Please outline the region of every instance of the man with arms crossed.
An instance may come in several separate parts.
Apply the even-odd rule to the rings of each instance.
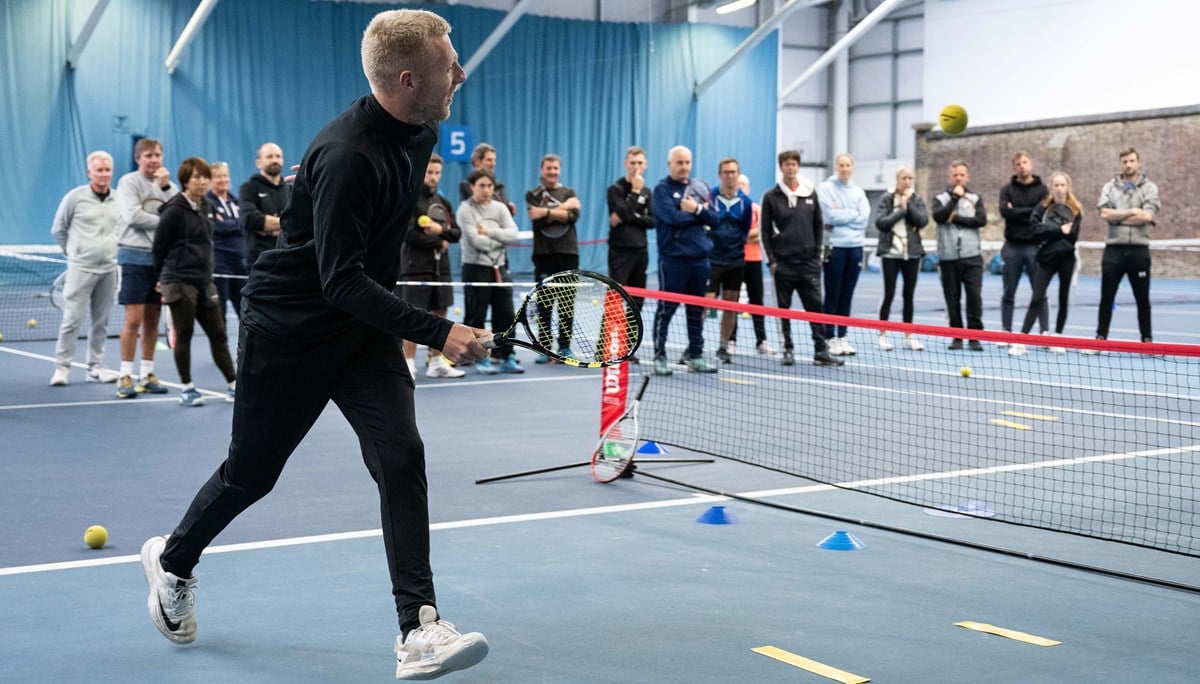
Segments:
[[[117,375],[102,366],[108,319],[117,287],[117,217],[116,200],[111,191],[113,159],[107,152],[97,151],[88,155],[86,161],[89,183],[71,190],[61,201],[55,216],[51,233],[69,260],[63,293],[65,305],[55,353],[57,365],[50,386],[66,386],[85,307],[90,310],[91,326],[88,337],[87,370],[86,377],[89,382],[115,382]]]
[[[118,215],[118,248],[117,259],[121,272],[118,301],[125,309],[124,324],[120,333],[119,347],[121,359],[117,392],[119,398],[135,398],[141,393],[165,394],[168,390],[160,384],[154,374],[154,355],[161,312],[161,296],[157,289],[158,271],[154,264],[152,245],[159,219],[158,208],[179,191],[163,164],[162,146],[156,139],[142,138],[135,144],[134,156],[138,169],[121,177],[116,192]],[[142,349],[139,382],[134,384],[133,362],[140,334]]]
[[[955,160],[950,165],[948,187],[932,199],[932,216],[937,225],[937,244],[938,266],[950,327],[963,328],[962,297],[965,291],[967,328],[983,330],[981,296],[983,265],[981,247],[980,229],[988,222],[982,198],[968,188],[969,170],[965,161]],[[969,350],[983,351],[982,343],[978,340],[969,340]],[[956,337],[949,346],[950,351],[962,349],[962,340]]]
[[[1005,239],[1001,254],[1003,265],[1003,292],[1001,304],[1001,323],[1004,331],[1011,332],[1015,305],[1015,295],[1023,271],[1032,286],[1034,275],[1038,267],[1036,256],[1040,244],[1034,237],[1030,218],[1036,206],[1048,196],[1049,190],[1033,172],[1033,164],[1028,152],[1020,151],[1015,154],[1012,160],[1013,175],[1010,182],[1001,189],[999,197],[1000,212],[1005,221]],[[1044,301],[1037,313],[1041,332],[1045,333],[1048,329],[1048,306]]]
[[[398,679],[429,679],[479,663],[489,650],[481,633],[460,634],[438,616],[430,563],[429,519],[423,445],[415,422],[412,381],[397,337],[439,348],[455,362],[479,360],[487,353],[479,340],[492,334],[457,324],[411,306],[392,292],[399,270],[400,243],[417,202],[428,161],[437,141],[437,122],[447,118],[455,89],[466,79],[449,38],[450,25],[433,13],[415,10],[396,10],[378,13],[364,33],[361,61],[372,90],[318,133],[299,165],[292,200],[282,218],[283,237],[254,264],[244,294],[240,363],[229,456],[200,490],[170,538],[153,537],[144,544],[140,559],[150,587],[148,605],[155,628],[176,644],[196,639],[192,570],[206,547],[238,515],[272,489],[286,461],[330,400],[336,404],[358,435],[365,464],[378,485],[382,515],[382,531],[401,632],[395,643]]]
[[[1096,339],[1107,339],[1116,292],[1123,277],[1128,277],[1135,298],[1140,335],[1143,342],[1152,342],[1151,307],[1149,294],[1151,262],[1148,230],[1155,225],[1154,219],[1161,207],[1157,186],[1140,171],[1140,155],[1134,148],[1127,148],[1120,153],[1121,173],[1107,182],[1102,190],[1098,206],[1102,217],[1109,225],[1102,260],[1102,278],[1098,322]],[[1094,354],[1096,350],[1085,350],[1085,353]]]
[[[608,188],[606,198],[609,212],[608,275],[622,285],[645,288],[648,268],[648,240],[647,231],[654,228],[654,219],[651,206],[652,198],[650,189],[645,186],[644,175],[647,156],[641,147],[633,146],[627,150],[624,161],[625,175],[617,180]],[[634,300],[640,314],[644,301],[641,297]],[[631,362],[638,363],[637,357],[630,357]]]

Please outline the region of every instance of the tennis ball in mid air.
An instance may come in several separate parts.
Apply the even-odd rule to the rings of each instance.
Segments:
[[[456,306],[454,309],[454,313],[459,316],[462,312],[462,311],[461,307]]]
[[[944,107],[941,111],[939,117],[939,123],[942,130],[949,135],[957,135],[963,132],[967,128],[968,122],[968,115],[964,108],[955,104],[951,104]]]
[[[960,370],[961,376],[966,377],[970,377],[972,373],[971,367],[967,366],[963,366]]]
[[[94,525],[87,528],[83,536],[85,542],[91,549],[100,549],[107,543],[108,537],[107,530],[102,526],[98,525]]]
[[[32,319],[32,318],[27,321],[27,324],[28,328],[36,328],[37,324],[37,323],[36,319]]]

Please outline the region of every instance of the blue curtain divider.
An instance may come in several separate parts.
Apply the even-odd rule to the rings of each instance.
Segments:
[[[85,182],[84,156],[101,148],[115,155],[118,175],[132,168],[132,134],[162,139],[169,169],[191,155],[229,162],[235,185],[252,175],[255,150],[265,140],[281,144],[287,164],[297,162],[317,129],[368,89],[358,56],[362,31],[375,13],[398,6],[285,0],[243,0],[219,3],[171,76],[166,73],[163,60],[196,6],[187,0],[116,0],[110,4],[74,71],[66,67],[65,54],[94,3],[90,0],[10,0],[0,3],[0,159],[0,185],[9,191],[0,208],[0,244],[49,244],[49,227],[59,199],[70,188]],[[745,56],[699,102],[693,95],[694,84],[713,70],[750,32],[746,29],[695,24],[602,23],[525,15],[459,91],[449,123],[471,125],[477,140],[498,147],[498,175],[519,207],[518,224],[528,229],[522,196],[537,183],[541,156],[552,151],[563,158],[563,182],[577,190],[584,208],[579,227],[583,267],[605,271],[608,228],[605,189],[621,175],[625,148],[637,144],[648,150],[648,183],[665,177],[667,150],[680,143],[693,149],[695,173],[715,185],[718,160],[737,156],[759,195],[774,179],[778,43],[771,37]],[[452,40],[465,62],[503,17],[503,12],[452,5],[407,5],[435,10],[453,24]],[[471,170],[468,163],[450,163],[445,169],[441,191],[457,203],[457,184]],[[528,245],[511,249],[515,271],[530,272]]]

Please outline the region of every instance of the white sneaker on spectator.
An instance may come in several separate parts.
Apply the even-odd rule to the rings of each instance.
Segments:
[[[69,379],[70,365],[65,366],[61,365],[56,367],[49,384],[55,387],[68,385]]]
[[[1017,343],[1010,345],[1007,354],[1012,357],[1017,357],[1027,355],[1027,349],[1025,345]]]
[[[438,356],[431,359],[425,374],[427,378],[459,378],[463,377],[467,374],[459,369],[449,366],[444,356]]]
[[[758,354],[772,356],[777,353],[775,349],[765,340],[757,344],[756,350]]]
[[[843,337],[839,338],[841,342],[841,355],[856,355],[856,350],[850,343],[847,338]]]
[[[877,344],[879,349],[886,351],[891,351],[894,349],[894,345],[889,341],[887,332],[879,332]]]
[[[395,647],[397,661],[396,678],[402,680],[426,680],[436,678],[448,673],[468,668],[481,662],[489,652],[487,640],[481,633],[475,632],[460,634],[453,624],[440,619],[435,608],[429,605],[420,607],[419,616],[421,625],[408,633],[407,638],[397,637]]]
[[[99,364],[90,364],[85,375],[87,382],[102,383],[114,383],[118,378],[118,373],[112,370],[102,368]]]
[[[906,333],[904,343],[906,348],[913,351],[924,351],[925,347],[919,339],[909,334]]]
[[[726,351],[728,355],[732,356],[736,354],[736,340],[728,340],[725,346]]]

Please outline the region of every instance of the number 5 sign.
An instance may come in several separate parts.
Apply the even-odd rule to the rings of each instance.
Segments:
[[[471,126],[467,125],[441,125],[441,156],[448,162],[469,162],[474,145],[474,138]]]

